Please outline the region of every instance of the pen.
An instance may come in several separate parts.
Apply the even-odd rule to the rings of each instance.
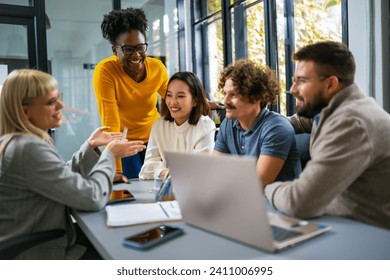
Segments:
[[[162,205],[159,203],[159,205],[160,207],[167,217],[168,219],[170,217]]]
[[[122,138],[122,142],[125,142],[127,137],[128,128],[129,127],[125,126],[123,132]]]

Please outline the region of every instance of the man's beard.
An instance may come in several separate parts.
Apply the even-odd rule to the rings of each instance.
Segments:
[[[312,106],[310,106],[296,107],[296,111],[298,115],[299,116],[308,118],[312,118],[316,115],[321,112],[321,110],[327,106],[329,104],[327,104],[323,101],[321,100]]]

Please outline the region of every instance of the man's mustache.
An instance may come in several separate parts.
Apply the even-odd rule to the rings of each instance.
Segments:
[[[225,108],[228,109],[235,109],[237,108],[232,105],[230,104],[225,104]]]

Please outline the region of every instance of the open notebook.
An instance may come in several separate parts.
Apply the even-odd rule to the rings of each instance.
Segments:
[[[163,201],[165,202],[149,203],[138,203],[134,204],[130,203],[114,205],[110,205],[106,206],[107,220],[107,226],[121,226],[134,225],[148,223],[159,222],[174,221],[181,220],[182,216],[177,202],[175,201]]]
[[[256,171],[256,158],[229,156],[222,156],[194,153],[164,152],[172,178],[172,186],[175,197],[179,203],[184,222],[189,224],[271,252],[277,251],[327,231],[330,227],[307,222],[273,213],[268,213],[262,187]]]

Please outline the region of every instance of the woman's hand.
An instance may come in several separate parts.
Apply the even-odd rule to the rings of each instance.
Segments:
[[[116,173],[113,180],[114,183],[124,182],[125,183],[129,183],[129,182],[128,178],[124,175],[119,173]]]
[[[103,132],[111,127],[107,126],[102,126],[104,127],[97,128],[91,135],[88,139],[89,144],[93,149],[100,146],[106,145],[111,142],[115,140],[121,140],[122,136],[122,133],[118,132]]]
[[[169,169],[167,168],[164,169],[160,171],[162,172],[160,172],[159,177],[164,179],[165,180],[169,174]]]
[[[130,141],[114,140],[109,143],[106,147],[106,149],[107,149],[113,153],[116,158],[121,158],[131,156],[136,154],[139,152],[143,151],[146,147],[143,143],[142,141]]]

